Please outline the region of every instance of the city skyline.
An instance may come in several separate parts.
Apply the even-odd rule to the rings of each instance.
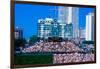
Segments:
[[[57,20],[58,16],[58,15],[55,15],[55,11],[56,13],[57,14],[58,14],[58,11],[56,10],[57,11],[54,10],[50,11],[50,9],[55,9],[55,6],[43,5],[30,5],[20,4],[16,4],[15,7],[15,27],[18,27],[16,26],[23,28],[23,32],[24,34],[23,35],[26,39],[33,35],[36,35],[37,33],[37,27],[38,19],[43,18],[51,17],[52,18],[56,18]],[[79,19],[80,17],[79,22],[79,28],[85,28],[86,23],[84,22],[86,22],[85,18],[88,13],[93,12],[94,8],[79,8]],[[58,8],[56,5],[56,9]]]

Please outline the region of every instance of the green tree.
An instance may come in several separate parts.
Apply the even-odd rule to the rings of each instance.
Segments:
[[[83,44],[94,44],[94,41],[83,41]]]
[[[32,35],[29,40],[29,44],[31,45],[35,43],[35,42],[39,40],[39,37],[35,36],[37,35]]]
[[[26,39],[22,38],[23,39],[15,39],[15,45],[16,47],[20,47],[25,46],[26,42],[27,43]]]

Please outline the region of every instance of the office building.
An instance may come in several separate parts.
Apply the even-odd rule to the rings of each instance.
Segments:
[[[86,35],[86,29],[85,28],[81,28],[79,31],[79,38],[84,39],[85,39]]]
[[[17,27],[15,29],[15,39],[19,39],[23,38],[23,30],[21,28]]]
[[[38,37],[42,38],[46,38],[46,39],[52,35],[52,27],[53,19],[51,18],[46,18],[44,19],[39,19],[38,22]]]
[[[94,14],[92,13],[88,13],[86,16],[86,40],[89,41],[93,41],[94,39]]]

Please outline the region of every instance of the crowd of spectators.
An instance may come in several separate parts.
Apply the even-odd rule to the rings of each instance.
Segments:
[[[71,54],[68,53],[66,54],[54,54],[53,57],[54,55],[53,59],[53,63],[56,64],[63,63],[67,63],[80,62],[85,62],[94,61],[94,54],[90,53],[85,54],[79,53],[69,53]]]
[[[91,53],[82,53],[87,51],[90,50],[91,47],[93,47],[93,45],[91,46],[92,45],[87,45],[84,47],[85,49],[79,47],[78,42],[76,43],[73,41],[68,41],[56,42],[50,41],[52,42],[46,41],[41,40],[37,42],[33,45],[25,48],[21,48],[21,51],[24,53],[39,52],[53,52],[53,63],[55,64],[59,63],[57,64],[62,63],[68,63],[77,62],[81,62],[94,61],[94,53],[90,52]],[[61,53],[62,52],[64,53]]]
[[[68,41],[66,42],[67,41],[57,42],[52,42],[44,41],[40,40],[42,41],[37,42],[32,46],[25,48],[22,49],[22,52],[26,53],[27,52],[73,52],[82,51],[80,48],[73,43]]]

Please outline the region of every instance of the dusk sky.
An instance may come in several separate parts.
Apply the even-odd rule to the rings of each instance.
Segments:
[[[30,36],[35,35],[37,35],[37,27],[38,19],[41,18],[45,19],[45,18],[49,17],[53,18],[57,18],[57,15],[56,16],[55,14],[55,10],[51,10],[53,11],[50,10],[55,8],[55,6],[43,5],[38,5],[24,4],[15,4],[15,27],[19,27],[23,29],[23,35],[27,40]],[[79,27],[84,28],[85,28],[85,21],[86,23],[85,19],[87,19],[85,17],[89,12],[93,12],[94,10],[94,8],[79,8]],[[56,10],[56,15],[57,13],[57,12]]]

